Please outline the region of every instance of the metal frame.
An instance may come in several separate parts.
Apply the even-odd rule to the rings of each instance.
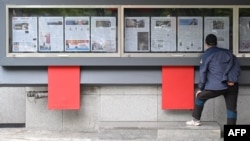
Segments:
[[[235,6],[215,5],[205,5],[207,6],[201,5],[122,5],[121,8],[121,16],[123,20],[124,18],[124,9],[127,8],[180,8],[178,9],[185,8],[220,8],[227,9],[231,8],[233,11],[233,18],[235,18]],[[121,50],[121,56],[124,57],[181,57],[179,58],[184,57],[182,58],[189,57],[198,57],[203,53],[145,53],[141,52],[137,53],[125,53],[124,50],[124,37],[121,41],[122,52]],[[124,34],[124,29],[123,31],[124,26],[124,22],[122,19],[121,28],[121,36],[123,37]],[[236,28],[237,27],[234,19],[233,26],[233,34],[237,33]],[[233,48],[235,48],[235,41],[233,41]],[[235,38],[235,35],[233,35],[233,38]]]
[[[233,12],[233,23],[232,27],[233,33],[232,37],[233,39],[232,43],[234,55],[235,53],[237,57],[242,58],[243,60],[242,64],[246,65],[247,60],[244,59],[250,58],[250,53],[239,53],[238,51],[239,35],[238,30],[239,12],[239,8],[250,8],[250,5],[19,5],[7,4],[3,6],[6,13],[6,29],[4,29],[6,33],[5,36],[5,44],[3,43],[6,49],[2,48],[2,57],[1,65],[6,66],[38,66],[61,65],[69,65],[92,66],[129,66],[127,65],[136,66],[142,66],[168,65],[197,65],[197,61],[202,53],[142,53],[144,52],[136,53],[124,53],[124,29],[124,20],[123,22],[124,14],[124,8],[226,8],[232,8]],[[71,52],[65,53],[9,53],[8,50],[9,25],[8,20],[9,16],[8,9],[11,8],[73,8],[118,8],[117,19],[117,25],[118,23],[117,31],[118,35],[117,36],[117,53],[69,53]]]
[[[120,6],[118,5],[6,5],[6,57],[120,57],[120,39],[121,41],[119,34],[120,36],[120,15]],[[9,36],[9,12],[9,8],[87,8],[117,8],[117,24],[118,22],[117,29],[117,52],[111,53],[97,53],[93,52],[75,53],[66,52],[60,53],[36,53],[12,53],[8,52],[9,50],[9,44],[8,46],[9,40],[8,42]]]
[[[236,22],[236,26],[233,28],[235,29],[234,32],[234,43],[235,41],[234,48],[234,53],[235,53],[237,57],[245,58],[249,58],[250,56],[250,52],[244,53],[240,53],[239,50],[239,9],[242,8],[249,8],[250,11],[250,6],[248,5],[238,5],[240,6],[235,6],[234,18],[234,22]],[[250,18],[250,15],[249,16]]]

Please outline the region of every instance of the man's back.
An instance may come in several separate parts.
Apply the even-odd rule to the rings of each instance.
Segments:
[[[232,54],[228,51],[227,50],[216,47],[211,47],[205,51],[202,57],[202,59],[200,67],[200,82],[204,83],[204,89],[209,90],[220,90],[227,89],[227,84],[225,83],[221,83],[226,79],[227,81],[227,75],[232,66],[233,63],[232,58]]]

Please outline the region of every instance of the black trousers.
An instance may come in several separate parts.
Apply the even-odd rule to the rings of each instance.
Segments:
[[[196,98],[195,101],[195,106],[192,115],[195,119],[200,120],[205,102],[209,99],[210,99],[223,95],[225,100],[227,111],[227,124],[230,125],[235,125],[237,120],[237,103],[239,86],[236,82],[234,86],[229,86],[229,88],[224,90],[205,90],[200,93]]]

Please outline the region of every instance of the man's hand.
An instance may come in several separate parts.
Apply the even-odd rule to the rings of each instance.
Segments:
[[[199,90],[198,90],[195,95],[196,95],[196,97],[203,91]]]
[[[234,82],[230,81],[228,81],[227,84],[229,86],[234,86]]]

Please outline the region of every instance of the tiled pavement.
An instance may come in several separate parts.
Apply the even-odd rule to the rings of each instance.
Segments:
[[[124,122],[116,123],[118,122],[108,122],[106,123],[100,123],[99,131],[53,131],[32,129],[20,128],[0,128],[0,141],[185,141],[223,141],[223,138],[220,137],[220,127],[214,122],[205,122],[202,126],[196,127],[189,127],[184,124],[184,122],[156,122],[150,123]]]

